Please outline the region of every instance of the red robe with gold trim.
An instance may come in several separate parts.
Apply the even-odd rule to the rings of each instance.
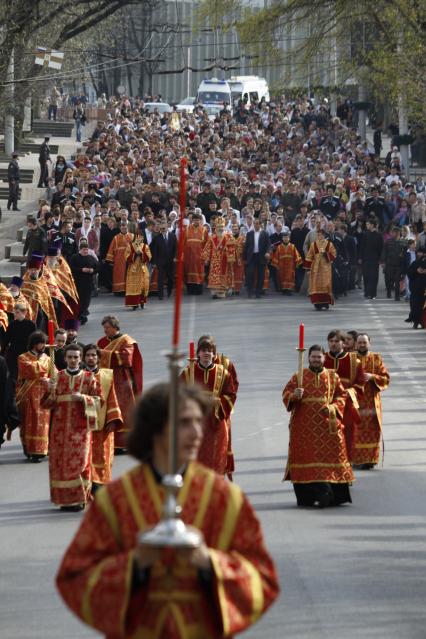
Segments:
[[[234,237],[233,235],[228,235],[228,241],[226,251],[227,256],[228,284],[232,291],[239,293],[242,287],[244,278],[245,268],[243,257],[243,250],[245,239],[243,236]]]
[[[29,351],[18,356],[18,374],[16,392],[16,401],[20,417],[21,425],[20,431],[23,448],[26,455],[47,455],[49,446],[50,409],[42,406],[42,400],[46,393],[46,381],[49,376],[50,366],[50,359],[44,352],[40,357]]]
[[[127,264],[125,291],[125,307],[135,307],[146,303],[150,288],[150,277],[147,264],[151,261],[151,252],[148,244],[143,242],[142,236],[133,236],[133,241],[129,242],[125,252],[126,266]]]
[[[184,280],[186,284],[195,284],[199,285],[203,283],[204,279],[204,266],[203,251],[208,238],[208,230],[201,225],[197,228],[191,224],[187,228],[184,235],[183,246]]]
[[[101,356],[100,367],[105,368],[111,368],[114,372],[114,386],[122,416],[123,422],[122,428],[114,433],[115,448],[126,448],[127,433],[131,430],[131,423],[132,415],[137,396],[142,393],[143,383],[143,360],[136,341],[127,334],[123,334],[111,340],[105,336],[98,341],[97,345],[101,350]]]
[[[36,280],[31,279],[27,270],[23,277],[24,282],[21,288],[21,293],[26,297],[31,308],[32,320],[37,324],[39,309],[43,312],[47,319],[54,322],[55,329],[58,328],[57,319],[53,303],[46,280],[41,276]]]
[[[199,385],[212,395],[214,404],[205,428],[203,439],[198,456],[199,461],[220,474],[226,474],[228,465],[229,423],[230,416],[236,399],[236,393],[230,373],[221,364],[214,364],[206,370],[197,361],[194,365],[194,377],[192,381],[190,367],[185,368],[181,375],[184,382],[188,384],[194,383]]]
[[[92,481],[98,484],[109,483],[112,479],[112,467],[114,456],[114,430],[119,429],[122,425],[123,421],[115,390],[113,376],[113,370],[100,368],[95,375],[100,385],[102,394],[102,400],[98,412],[97,429],[92,432]]]
[[[118,479],[99,490],[63,560],[57,576],[57,586],[66,603],[78,617],[109,639],[225,639],[245,630],[259,619],[278,595],[279,587],[273,562],[265,548],[259,522],[251,506],[239,487],[222,479],[212,471],[192,461],[186,469],[183,486],[178,493],[178,502],[182,508],[181,517],[186,524],[197,527],[203,534],[212,562],[212,579],[208,587],[202,585],[197,571],[184,558],[173,551],[164,550],[160,559],[151,567],[148,580],[142,585],[132,587],[132,576],[135,569],[135,549],[138,533],[157,524],[161,516],[165,490],[156,481],[149,465],[141,464]]]
[[[2,306],[4,311],[9,314],[13,314],[14,304],[15,304],[15,300],[12,295],[8,288],[0,281],[0,302]]]
[[[330,483],[348,483],[354,480],[351,466],[347,454],[342,421],[347,394],[337,374],[333,371],[324,368],[320,373],[316,373],[307,368],[303,372],[303,384],[304,394],[302,400],[297,400],[294,396],[295,389],[299,387],[297,375],[293,376],[283,390],[283,401],[288,411],[291,411],[289,451],[287,466],[284,479],[297,483],[325,482]]]
[[[126,282],[125,284],[126,276],[126,258],[125,254],[128,246],[132,241],[133,237],[133,233],[118,233],[112,240],[107,253],[105,260],[113,264],[113,287],[112,289],[113,293],[125,292]]]
[[[52,423],[50,437],[49,460],[50,493],[52,503],[61,506],[71,506],[86,503],[89,498],[91,490],[91,462],[92,432],[97,426],[97,417],[101,396],[101,390],[100,385],[94,374],[86,371],[79,371],[75,376],[64,370],[58,372],[55,393],[51,395],[46,394],[43,402],[45,406],[52,408]],[[72,393],[80,393],[82,397],[81,401],[72,397]]]
[[[343,417],[344,431],[349,460],[352,460],[352,451],[356,428],[360,421],[359,410],[359,397],[362,396],[365,381],[363,368],[356,352],[347,352],[336,358],[329,353],[325,354],[324,366],[329,369],[333,370],[338,374],[343,386],[347,392],[347,397]]]
[[[384,365],[380,354],[370,352],[366,355],[358,354],[365,373],[373,374],[373,378],[365,383],[363,395],[359,399],[359,406],[360,422],[356,429],[353,452],[353,464],[377,464],[379,460],[380,450],[380,444],[382,428],[382,415],[381,392],[385,390],[389,386],[390,378],[389,373]]]
[[[332,291],[332,263],[336,258],[336,250],[333,244],[328,240],[315,240],[310,247],[304,263],[304,268],[310,271],[309,280],[309,295],[312,304],[334,304],[334,299]]]
[[[296,269],[303,261],[296,247],[291,243],[286,244],[280,243],[273,252],[271,262],[273,266],[277,269],[278,285],[280,290],[288,290],[293,291],[295,288]]]
[[[223,354],[216,354],[214,361],[214,363],[221,364],[230,375],[233,383],[235,395],[237,395],[239,386],[239,382],[235,366],[233,362]],[[228,433],[229,437],[228,442],[227,458],[226,473],[229,479],[232,480],[232,474],[235,470],[235,461],[232,446],[231,416],[230,415],[227,421],[228,427]]]
[[[205,261],[209,263],[209,273],[207,287],[220,292],[226,292],[230,285],[228,258],[228,245],[230,242],[230,236],[224,233],[220,239],[217,235],[210,236],[207,241],[202,254]]]

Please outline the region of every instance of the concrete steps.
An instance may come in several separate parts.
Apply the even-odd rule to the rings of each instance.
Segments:
[[[4,250],[4,259],[0,259],[0,278],[5,284],[9,284],[13,276],[22,276],[26,268],[26,256],[23,255],[23,248],[27,230],[27,226],[18,229],[16,233],[16,241],[5,245]]]
[[[9,259],[12,263],[13,262],[21,263],[26,261],[26,257],[23,254],[23,242],[16,242],[12,243],[5,246],[5,259]]]
[[[47,135],[57,137],[71,137],[74,126],[74,121],[70,122],[57,122],[45,120],[34,120],[32,126],[32,134],[37,137],[43,137]]]
[[[20,168],[20,183],[23,184],[27,183],[28,184],[32,184],[34,179],[34,169],[24,169]],[[8,173],[7,168],[0,167],[0,182],[8,182]]]
[[[25,271],[25,263],[21,264],[16,262],[12,262],[7,259],[2,259],[4,260],[0,260],[0,278],[4,284],[9,285],[12,278],[17,276],[21,277]]]
[[[18,152],[22,157],[30,153],[37,154],[39,153],[41,143],[35,142],[28,142],[22,141],[18,148]],[[58,152],[59,144],[49,144],[50,151],[52,155],[57,154]],[[1,157],[6,157],[4,150],[4,144],[3,141],[0,145],[0,151]],[[9,160],[11,158],[6,158]]]
[[[7,185],[1,185],[0,183],[0,200],[6,200],[7,202],[9,195],[9,189]],[[18,200],[21,200],[22,196],[22,188],[19,188]]]

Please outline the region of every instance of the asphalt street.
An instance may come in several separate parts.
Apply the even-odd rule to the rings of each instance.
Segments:
[[[220,349],[235,362],[241,382],[233,422],[233,439],[237,468],[235,479],[249,496],[263,524],[267,544],[276,562],[282,587],[281,597],[260,623],[243,636],[266,639],[368,639],[373,638],[424,639],[426,624],[426,501],[425,468],[426,435],[425,430],[426,334],[404,323],[408,304],[382,299],[367,302],[357,290],[327,312],[316,313],[305,297],[286,298],[273,293],[260,300],[249,300],[244,297],[223,300],[185,298],[182,328],[182,346],[203,333],[214,333]],[[288,418],[281,401],[282,388],[296,369],[296,349],[299,321],[306,323],[306,344],[325,343],[325,335],[333,328],[368,330],[372,339],[372,350],[380,350],[391,373],[391,387],[383,394],[385,450],[384,464],[371,472],[358,472],[352,491],[353,504],[322,511],[296,508],[292,485],[281,481],[286,460],[288,437]],[[82,639],[99,636],[81,624],[62,604],[54,589],[54,576],[63,553],[81,519],[81,514],[62,514],[49,503],[48,465],[24,463],[17,435],[0,452],[1,493],[0,498],[0,636],[5,639]],[[122,300],[102,295],[93,301],[89,323],[81,330],[80,338],[85,344],[102,336],[100,319],[111,311],[119,315],[123,329],[138,340],[144,359],[144,386],[168,377],[164,353],[170,347],[172,300],[150,300],[144,311],[124,311]],[[132,459],[119,457],[113,470],[116,476],[133,464]]]

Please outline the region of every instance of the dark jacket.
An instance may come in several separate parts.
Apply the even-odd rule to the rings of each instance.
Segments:
[[[410,283],[410,287],[411,293],[417,293],[424,294],[426,286],[426,274],[417,273],[419,268],[426,269],[426,257],[422,257],[412,262],[408,269],[408,276]]]
[[[366,230],[361,237],[359,256],[363,263],[379,263],[383,252],[383,243],[384,243],[382,235],[377,231]]]
[[[48,246],[47,237],[43,229],[39,227],[28,230],[25,241],[23,251],[23,255],[27,255],[27,252],[30,257],[33,253],[40,253],[46,256]]]
[[[45,140],[41,145],[39,151],[39,162],[44,164],[45,163],[49,160],[50,160],[50,149],[48,144]]]
[[[0,447],[4,441],[4,436],[7,425],[12,430],[18,426],[20,422],[16,405],[12,380],[10,375],[4,358],[0,356],[0,387],[2,388],[2,392],[0,396]]]
[[[152,263],[158,266],[162,266],[171,265],[174,261],[176,255],[177,239],[174,232],[168,231],[167,238],[166,240],[162,233],[158,233],[154,236],[150,246],[152,257]]]
[[[120,231],[118,228],[109,229],[108,225],[102,223],[101,226],[100,238],[99,253],[99,259],[104,261],[108,251],[109,247],[113,239]]]
[[[130,213],[131,205],[136,194],[135,190],[131,188],[127,189],[124,187],[120,187],[117,192],[116,198],[119,202],[121,207],[127,209]]]
[[[68,262],[73,254],[74,256],[78,251],[77,244],[74,232],[70,232],[66,234],[60,234],[55,238],[53,242],[53,246],[60,248],[62,254]]]
[[[385,242],[383,250],[382,259],[384,263],[385,267],[392,268],[399,268],[403,269],[405,265],[405,257],[406,249],[405,244],[398,240],[392,237]]]
[[[339,198],[335,196],[325,196],[321,198],[320,209],[329,219],[334,220],[336,217],[341,207]]]
[[[8,180],[9,182],[13,181],[18,182],[20,179],[20,170],[18,162],[16,159],[12,159],[9,163],[8,168]]]
[[[346,249],[348,260],[351,266],[355,266],[357,263],[358,252],[356,239],[350,235],[346,235],[343,239],[344,244]]]
[[[309,233],[309,229],[305,226],[301,228],[295,228],[291,231],[290,238],[291,243],[294,244],[302,258],[305,257],[303,249],[304,244],[306,237]]]
[[[245,243],[243,249],[243,258],[248,264],[252,260],[254,253],[254,248],[255,232],[256,231],[252,230],[247,233]],[[259,237],[259,254],[261,262],[266,263],[265,254],[269,252],[270,248],[270,239],[268,233],[262,230],[261,229]]]

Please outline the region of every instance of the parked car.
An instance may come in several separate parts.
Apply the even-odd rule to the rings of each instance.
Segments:
[[[154,113],[156,110],[160,115],[167,112],[172,112],[172,108],[169,103],[159,102],[146,102],[144,105],[144,109],[145,109],[150,113]]]
[[[223,109],[223,105],[203,105],[204,107],[205,112],[208,114],[209,120],[215,120],[216,118],[222,110]]]
[[[180,112],[182,111],[193,112],[196,103],[196,99],[195,96],[191,96],[193,97],[187,97],[178,104],[176,106],[177,111]]]

